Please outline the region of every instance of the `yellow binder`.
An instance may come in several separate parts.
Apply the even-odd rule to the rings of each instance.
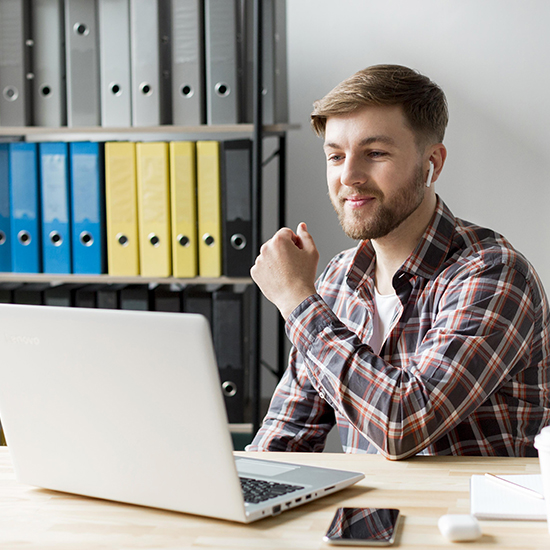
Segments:
[[[141,276],[164,277],[170,276],[172,271],[171,258],[170,204],[168,143],[160,142],[145,142],[136,144],[137,162],[137,172],[140,267]]]
[[[220,150],[219,143],[215,141],[198,141],[196,145],[197,149],[197,184],[198,224],[199,274],[203,277],[218,277],[222,275],[221,202],[220,175]]]
[[[108,274],[119,276],[130,276],[139,275],[138,215],[137,211],[136,160],[135,144],[127,142],[107,142],[105,146],[106,225],[107,237]]]
[[[196,148],[194,142],[170,142],[170,183],[171,205],[172,249],[173,273],[175,277],[187,278],[196,277],[198,273],[197,238],[196,177]]]

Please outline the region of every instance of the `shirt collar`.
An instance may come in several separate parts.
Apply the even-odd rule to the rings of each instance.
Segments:
[[[416,276],[428,279],[434,275],[448,256],[456,226],[456,219],[450,210],[438,195],[435,210],[431,220],[414,251],[407,259],[395,275],[394,280],[394,288],[396,284],[396,280],[405,278],[408,280]],[[375,252],[371,242],[367,240],[359,243],[349,269],[346,276],[348,284],[351,288],[357,288],[368,278],[374,278]]]

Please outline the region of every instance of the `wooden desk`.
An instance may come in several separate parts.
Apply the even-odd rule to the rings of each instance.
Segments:
[[[366,478],[360,483],[343,491],[289,511],[279,516],[244,525],[59,493],[18,484],[15,480],[10,456],[6,448],[0,448],[0,548],[75,550],[100,549],[151,549],[214,548],[227,550],[268,549],[330,549],[321,539],[337,506],[398,507],[403,515],[395,547],[407,549],[491,548],[498,549],[514,548],[526,550],[550,547],[550,538],[546,522],[520,522],[482,521],[483,538],[474,543],[449,543],[441,536],[437,527],[437,519],[445,513],[469,513],[469,479],[472,474],[489,471],[500,474],[540,473],[538,459],[493,458],[421,457],[399,462],[390,462],[377,455],[308,454],[272,453],[268,457],[276,460],[307,463],[366,472]]]

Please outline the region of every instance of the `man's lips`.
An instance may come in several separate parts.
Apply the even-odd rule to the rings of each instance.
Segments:
[[[343,202],[347,205],[352,208],[359,208],[375,200],[375,197],[370,195],[351,195],[353,196],[343,197]]]

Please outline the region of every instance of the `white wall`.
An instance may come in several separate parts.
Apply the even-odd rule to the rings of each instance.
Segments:
[[[308,128],[312,101],[321,97],[342,80],[362,68],[378,63],[398,63],[418,69],[442,86],[449,101],[450,121],[445,142],[449,152],[447,164],[435,188],[457,216],[500,231],[532,261],[550,290],[550,0],[288,0],[288,50],[291,121],[302,125],[301,130],[289,133],[288,150],[288,224],[294,228],[302,220],[307,223],[321,253],[321,269],[337,251],[354,244],[343,235],[327,196],[321,140]]]

